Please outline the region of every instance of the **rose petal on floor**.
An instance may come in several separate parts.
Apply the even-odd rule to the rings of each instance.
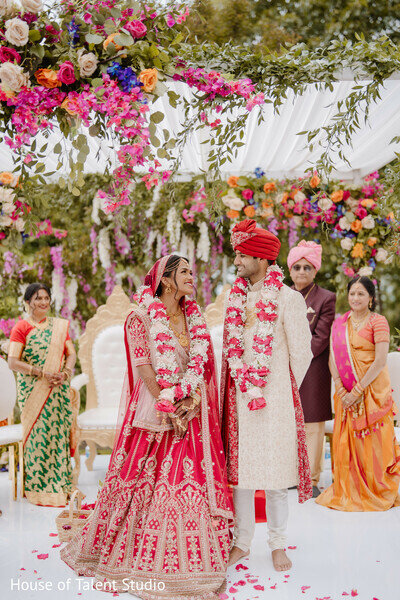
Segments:
[[[47,554],[39,554],[38,553],[37,558],[43,560],[48,558],[49,556],[48,552]]]
[[[297,548],[297,546],[288,546],[288,549],[293,550]]]
[[[351,596],[354,597],[358,596],[358,593],[356,589],[352,589],[351,592]]]
[[[235,566],[236,571],[243,570],[248,570],[248,567],[241,563],[240,563]]]
[[[254,585],[254,587],[253,585],[254,589],[260,591],[264,591],[265,587],[264,589],[264,586],[260,585]]]
[[[50,533],[49,536],[52,537],[56,537],[59,535],[56,533]]]
[[[61,546],[63,544],[59,543],[61,544],[55,544],[51,547],[53,548],[57,548]]]

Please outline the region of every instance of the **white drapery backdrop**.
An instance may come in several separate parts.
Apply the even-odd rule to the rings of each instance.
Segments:
[[[304,93],[296,96],[289,91],[287,99],[279,108],[279,114],[275,112],[272,104],[265,104],[262,109],[265,120],[259,125],[257,121],[259,108],[255,108],[248,118],[243,139],[244,145],[238,149],[236,157],[223,165],[222,178],[232,174],[247,174],[259,166],[270,178],[299,177],[314,166],[322,151],[316,142],[323,134],[323,130],[314,140],[314,147],[311,153],[306,146],[305,136],[298,136],[299,132],[323,128],[330,122],[337,111],[337,102],[347,97],[355,84],[353,80],[344,80],[333,84],[333,91],[316,89],[315,85],[309,85]],[[332,177],[358,182],[365,175],[385,165],[395,158],[395,153],[400,151],[400,144],[390,144],[391,139],[400,132],[400,79],[386,80],[379,100],[371,106],[368,123],[364,123],[363,114],[360,115],[361,128],[352,135],[352,146],[343,145],[342,150],[349,164],[335,156]],[[202,130],[193,132],[183,150],[179,171],[179,178],[188,179],[197,174],[208,171],[207,155],[211,147],[209,143],[202,143],[208,136],[213,136],[213,130]],[[91,137],[83,126],[81,131],[87,135],[90,151],[84,172],[104,172],[108,159],[115,167],[115,155],[119,145]],[[166,95],[157,100],[151,107],[152,111],[162,111],[165,115],[164,120],[156,127],[159,132],[165,127],[173,138],[181,129],[183,118],[182,108],[172,108]],[[68,174],[68,162],[67,158],[71,143],[55,128],[51,134],[50,148],[54,145],[53,140],[61,141],[65,150],[63,157],[64,167],[55,174],[54,178]],[[1,170],[13,170],[12,152],[5,143],[0,142],[0,160]],[[191,91],[184,83],[174,83],[169,86],[182,96],[190,98]],[[58,156],[49,151],[45,163],[48,171],[57,169]],[[239,115],[237,111],[227,115],[223,112],[214,116],[223,119]],[[42,134],[37,136],[37,148],[41,146],[47,139]],[[171,167],[166,160],[160,160],[164,169]],[[367,83],[363,81],[357,85]]]

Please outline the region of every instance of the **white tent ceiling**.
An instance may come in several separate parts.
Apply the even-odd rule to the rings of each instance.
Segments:
[[[337,111],[337,102],[347,96],[354,85],[354,81],[341,81],[333,85],[333,91],[316,90],[314,86],[309,86],[304,94],[299,96],[289,93],[287,99],[280,108],[279,114],[275,113],[271,104],[263,106],[264,120],[261,125],[257,124],[257,108],[250,114],[243,139],[245,143],[231,162],[224,165],[222,176],[251,172],[259,166],[271,177],[293,176],[298,177],[314,166],[322,151],[316,143],[311,153],[305,146],[305,137],[297,135],[300,131],[319,129],[328,124]],[[361,128],[353,134],[351,147],[342,147],[349,164],[335,156],[333,177],[357,181],[363,176],[383,166],[395,158],[395,151],[400,152],[400,144],[390,144],[391,139],[400,132],[400,80],[388,80],[381,92],[381,99],[371,107],[368,124],[360,117]],[[179,174],[184,179],[208,170],[207,158],[210,147],[208,143],[201,143],[207,134],[203,130],[193,133],[184,149]],[[91,151],[85,168],[85,172],[103,172],[108,158],[115,164],[115,149],[105,141],[88,137]],[[173,138],[180,129],[183,118],[182,109],[172,109],[165,95],[152,106],[152,110],[162,111],[166,116],[159,127],[168,129]],[[0,148],[0,170],[13,170],[11,150],[2,142]],[[46,160],[46,169],[55,170],[58,158],[49,153]],[[190,91],[184,84],[173,84],[176,91],[189,97]],[[39,136],[38,147],[44,139]],[[59,137],[60,133],[54,132],[53,137]],[[64,173],[68,172],[66,159]],[[169,168],[163,160],[163,167]],[[59,169],[57,176],[63,173]],[[69,147],[69,141],[64,146]]]

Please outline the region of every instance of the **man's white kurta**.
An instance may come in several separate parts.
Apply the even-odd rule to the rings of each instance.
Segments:
[[[312,360],[311,343],[311,335],[307,315],[307,308],[304,299],[300,293],[283,285],[279,292],[278,307],[278,318],[276,323],[272,355],[271,373],[267,385],[262,391],[267,404],[262,410],[250,411],[241,393],[237,391],[237,403],[239,434],[239,469],[238,488],[265,489],[270,490],[287,488],[298,484],[297,436],[289,364],[299,388]],[[247,315],[244,333],[244,362],[251,365],[254,361],[252,348],[253,338],[257,328],[257,321],[255,305],[261,298],[261,291],[264,279],[249,288],[247,299]]]

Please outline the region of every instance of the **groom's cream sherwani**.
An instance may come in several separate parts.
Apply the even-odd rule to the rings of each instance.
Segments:
[[[238,488],[253,489],[276,490],[298,485],[297,435],[289,367],[292,371],[299,389],[312,359],[310,327],[307,318],[307,308],[304,299],[300,293],[283,285],[279,292],[278,309],[278,317],[275,329],[271,372],[267,386],[262,390],[267,404],[262,410],[250,411],[240,392],[237,396],[237,407],[239,434],[239,465]],[[256,303],[261,299],[261,291],[264,279],[249,287],[247,298],[247,315],[244,336],[245,353],[243,358],[245,363],[250,364],[254,361],[252,347],[254,335],[257,329]]]

